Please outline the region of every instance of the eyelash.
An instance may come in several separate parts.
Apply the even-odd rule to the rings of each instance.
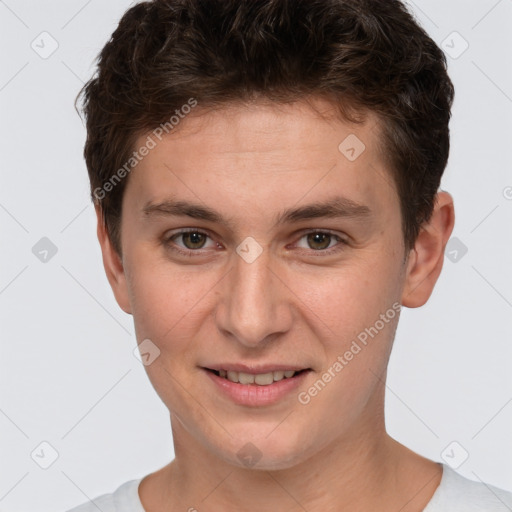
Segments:
[[[183,255],[192,257],[196,254],[201,255],[204,249],[198,249],[194,250],[190,249],[185,249],[175,244],[173,240],[183,235],[189,233],[197,233],[205,236],[213,240],[210,236],[209,233],[200,229],[190,228],[175,233],[165,238],[164,245],[171,250],[179,253]],[[343,250],[344,250],[344,246],[348,245],[348,242],[338,235],[328,230],[320,230],[310,230],[302,233],[298,241],[311,234],[325,234],[337,239],[338,243],[334,246],[327,249],[317,250],[309,249],[301,249],[315,256],[330,255]]]

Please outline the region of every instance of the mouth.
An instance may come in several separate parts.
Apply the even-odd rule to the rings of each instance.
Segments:
[[[299,387],[303,385],[309,374],[313,372],[312,368],[308,368],[297,366],[273,364],[267,364],[255,366],[243,364],[222,363],[213,367],[201,367],[208,380],[213,386],[214,393],[227,399],[231,402],[241,406],[254,407],[263,407],[275,405],[281,403],[286,404],[290,401]]]
[[[204,369],[214,374],[218,377],[225,379],[231,382],[246,385],[268,386],[280,381],[293,378],[310,370],[311,369],[293,370],[280,370],[268,371],[264,373],[249,373],[241,371],[237,371],[221,369],[217,370],[208,368]]]

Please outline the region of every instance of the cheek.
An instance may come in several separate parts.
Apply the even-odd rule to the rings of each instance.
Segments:
[[[338,270],[322,280],[301,278],[297,294],[301,296],[303,317],[308,319],[309,325],[321,342],[323,353],[322,369],[314,386],[303,390],[305,394],[301,403],[310,402],[323,410],[338,411],[340,418],[355,417],[370,396],[387,364],[391,350],[400,310],[400,267],[382,258],[371,258],[344,270]]]
[[[367,257],[345,268],[323,269],[319,272],[307,274],[298,274],[288,277],[294,285],[290,286],[299,299],[298,303],[304,317],[309,318],[310,325],[317,325],[318,336],[328,342],[332,349],[342,349],[345,344],[365,329],[373,325],[401,297],[402,276],[396,259],[376,258]]]
[[[130,273],[129,286],[136,337],[139,344],[148,338],[157,348],[157,357],[144,368],[155,390],[165,404],[172,410],[185,411],[190,397],[179,384],[191,378],[190,374],[199,349],[196,344],[198,339],[197,330],[201,324],[200,317],[205,315],[204,307],[206,303],[199,300],[207,291],[208,287],[201,285],[202,278],[191,279],[168,265],[160,265],[153,263],[144,264],[142,259],[137,257],[134,272]]]
[[[206,273],[198,273],[180,269],[168,262],[159,262],[152,258],[144,258],[144,253],[139,257],[136,253],[133,258],[134,265],[129,266],[129,273],[128,286],[136,330],[144,337],[153,337],[163,343],[169,336],[174,335],[179,331],[181,337],[187,328],[202,310],[201,298],[208,294],[208,290],[212,288]]]
[[[166,331],[180,318],[180,301],[176,291],[178,283],[153,272],[144,271],[140,266],[130,279],[129,289],[132,305],[132,312],[138,340],[141,337],[154,339],[156,342],[165,336]]]

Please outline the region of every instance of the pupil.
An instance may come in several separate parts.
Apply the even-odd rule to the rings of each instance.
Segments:
[[[313,249],[318,250],[327,248],[329,246],[330,242],[331,235],[324,233],[315,233],[308,235],[308,242]]]
[[[203,234],[196,232],[192,232],[190,233],[185,233],[184,236],[185,245],[189,245],[193,246],[188,248],[201,248],[204,244],[205,240]],[[186,243],[187,239],[189,242],[189,244]]]

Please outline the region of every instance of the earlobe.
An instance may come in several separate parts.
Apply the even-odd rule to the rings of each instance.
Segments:
[[[414,247],[410,252],[402,298],[402,304],[407,307],[420,307],[426,303],[432,292],[439,276],[443,265],[445,248],[453,230],[454,222],[454,213],[453,198],[446,192],[441,191],[436,196],[434,210],[429,221],[422,226]]]
[[[101,247],[103,263],[107,278],[112,289],[117,302],[124,312],[131,314],[131,309],[125,272],[122,261],[120,256],[114,248],[109,236],[105,225],[103,221],[101,209],[99,205],[95,205],[97,220],[97,236]]]

